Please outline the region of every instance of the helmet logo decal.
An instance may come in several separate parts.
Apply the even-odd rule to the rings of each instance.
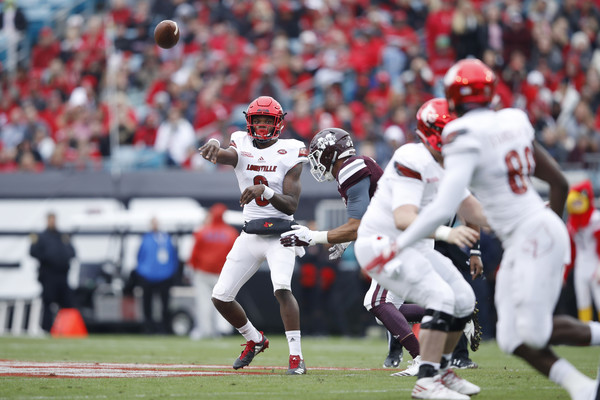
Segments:
[[[323,137],[319,138],[317,142],[317,147],[321,149],[324,149],[328,146],[334,146],[336,141],[335,135],[333,133],[329,133]]]
[[[435,109],[431,103],[429,103],[423,110],[421,115],[422,119],[426,124],[430,126],[434,124],[437,120],[439,116]]]

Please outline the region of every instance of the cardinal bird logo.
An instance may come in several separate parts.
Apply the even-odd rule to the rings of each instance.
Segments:
[[[266,228],[271,228],[273,225],[273,223],[266,221],[263,226]]]

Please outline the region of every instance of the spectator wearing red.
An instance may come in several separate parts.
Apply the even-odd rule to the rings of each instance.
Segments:
[[[375,84],[369,91],[366,96],[366,101],[370,108],[372,113],[379,122],[383,122],[388,116],[392,109],[391,105],[394,104],[395,97],[396,95],[390,83],[390,77],[388,73],[384,71],[379,71],[375,76]]]
[[[403,10],[397,10],[392,15],[392,24],[385,26],[384,31],[386,39],[389,43],[397,46],[405,53],[409,54],[419,45],[419,38],[416,32],[408,23],[408,18],[407,13]]]
[[[533,45],[533,39],[531,31],[523,17],[519,9],[511,9],[507,11],[506,20],[506,25],[504,30],[502,39],[504,47],[503,52],[503,58],[508,61],[515,52],[520,52],[524,55],[526,59],[530,58]]]
[[[152,148],[155,142],[157,130],[160,123],[160,115],[155,110],[151,110],[137,127],[134,137],[133,141],[133,145],[139,147],[145,147]]]
[[[46,26],[40,30],[37,44],[33,46],[31,58],[31,65],[32,69],[44,70],[49,67],[51,61],[58,57],[60,54],[60,42],[56,39],[52,30],[50,27]]]
[[[453,2],[449,0],[442,0],[437,9],[433,6],[433,2],[425,23],[425,37],[427,53],[430,64],[436,75],[442,76],[446,71],[455,61],[455,54],[450,45],[450,37],[452,29],[452,19],[454,11],[453,6]]]
[[[224,214],[227,209],[223,203],[217,203],[210,208],[205,226],[194,234],[195,241],[189,261],[194,273],[193,280],[196,297],[196,310],[195,327],[189,336],[193,339],[213,338],[232,331],[232,327],[218,312],[211,302],[212,290],[217,281],[227,256],[233,245],[239,233],[236,229],[224,222]]]
[[[113,22],[117,25],[126,25],[130,20],[132,13],[130,9],[129,9],[125,0],[111,0],[112,8],[109,13],[111,17]]]

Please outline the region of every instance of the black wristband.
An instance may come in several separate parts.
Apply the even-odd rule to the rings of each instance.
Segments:
[[[479,240],[475,242],[475,243],[471,248],[470,252],[470,256],[481,256],[480,246],[480,242]]]

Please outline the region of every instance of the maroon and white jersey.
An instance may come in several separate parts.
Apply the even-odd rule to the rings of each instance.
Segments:
[[[369,177],[370,181],[369,194],[369,198],[372,198],[377,188],[377,182],[383,173],[381,168],[372,158],[364,156],[351,156],[345,160],[340,169],[336,178],[338,185],[338,190],[343,199],[345,204],[347,204],[348,197],[347,192],[348,189],[363,179]]]
[[[236,131],[231,136],[231,145],[236,151],[238,155],[238,162],[234,169],[241,193],[250,186],[260,184],[265,184],[281,195],[283,188],[283,182],[288,171],[298,164],[308,162],[308,151],[305,145],[301,141],[293,139],[279,139],[272,145],[264,149],[260,149],[254,146],[252,138],[245,131]],[[250,220],[269,217],[275,217],[293,220],[293,216],[285,214],[271,205],[270,201],[262,198],[258,198],[244,206],[243,213],[245,220]]]

